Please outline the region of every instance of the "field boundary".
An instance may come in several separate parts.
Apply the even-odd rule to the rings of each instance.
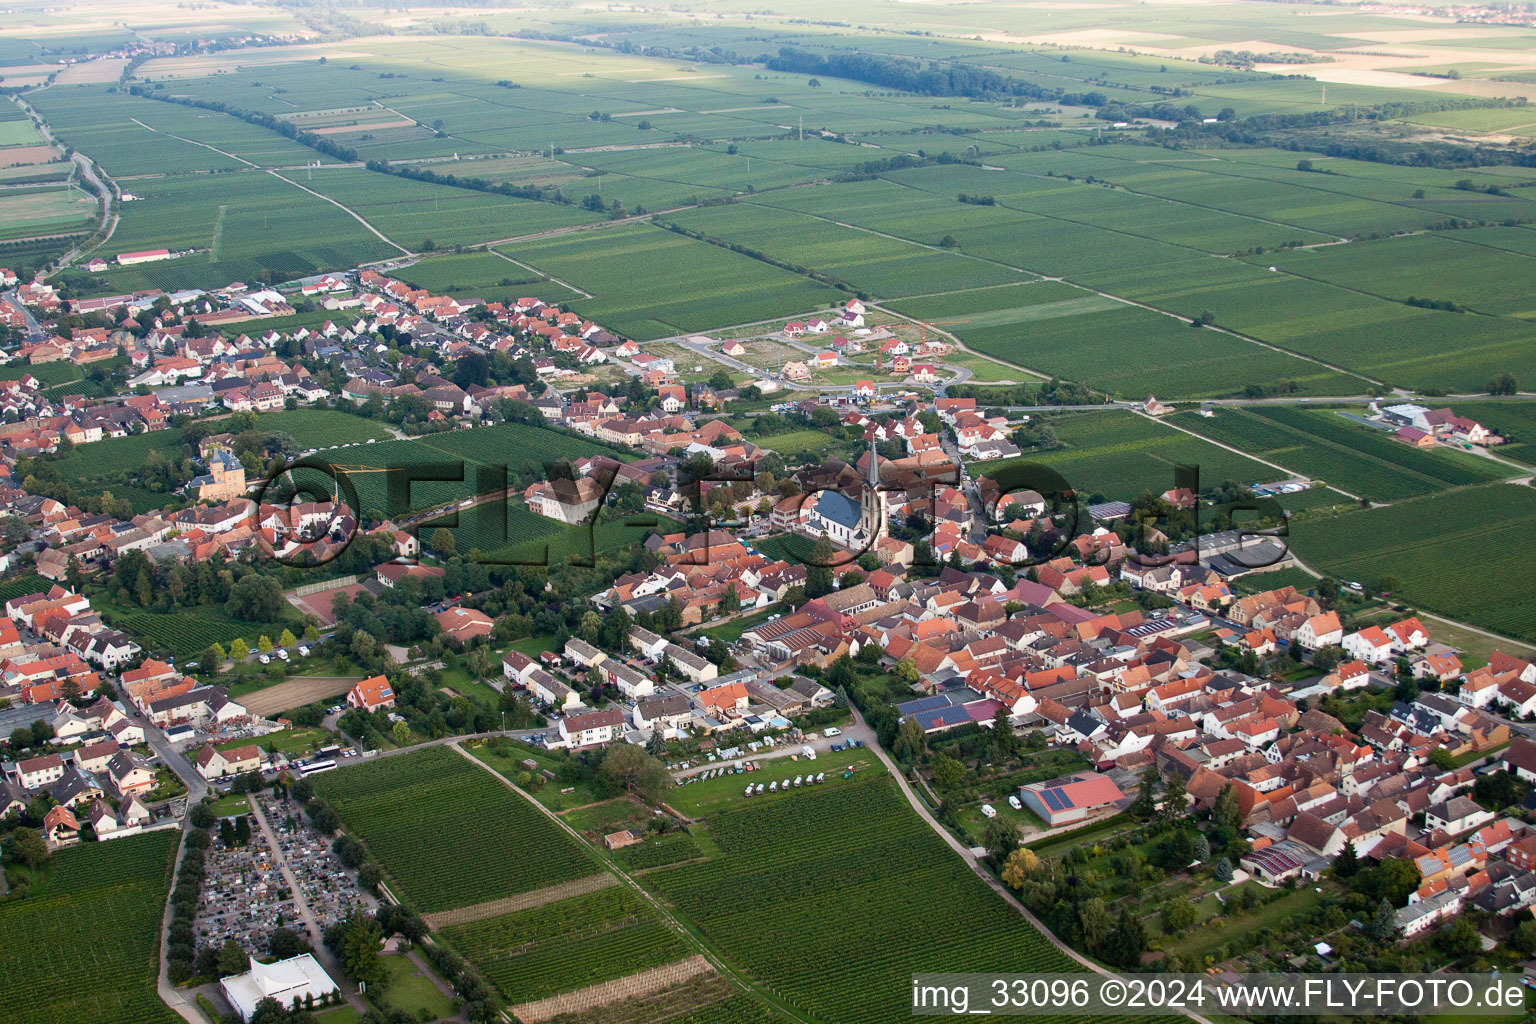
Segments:
[[[509,1009],[515,1017],[526,1024],[536,1024],[564,1014],[584,1012],[622,1001],[647,996],[705,974],[715,974],[714,968],[704,956],[695,954],[682,960],[609,981],[539,1000],[515,1005]]]
[[[618,885],[618,878],[610,872],[603,871],[583,878],[500,899],[422,915],[423,921],[433,930],[534,908],[550,903],[588,894]]]

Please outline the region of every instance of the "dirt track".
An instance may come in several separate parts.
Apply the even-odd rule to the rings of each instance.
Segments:
[[[238,699],[252,714],[265,717],[319,700],[344,694],[363,676],[298,676],[270,687],[250,693]]]

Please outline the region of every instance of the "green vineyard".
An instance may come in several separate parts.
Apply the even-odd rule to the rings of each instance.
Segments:
[[[1536,601],[1523,570],[1536,559],[1536,490],[1525,486],[1494,484],[1430,496],[1381,508],[1301,521],[1292,526],[1290,542],[1297,555],[1315,569],[1347,581],[1358,581],[1374,592],[1384,577],[1395,576],[1402,585],[1395,597],[1446,616],[1528,641],[1536,640]]]
[[[582,896],[507,915],[447,928],[444,936],[475,964],[511,1002],[527,1001],[583,987],[682,959],[691,952],[677,932],[657,915],[645,899],[625,884]]]
[[[718,812],[711,817],[711,834],[724,853],[720,858],[647,874],[644,878],[690,917],[729,961],[753,975],[796,1010],[824,1022],[882,1024],[909,1016],[911,976],[922,971],[1070,972],[1076,966],[957,861],[954,854],[908,807],[882,772],[847,785],[813,791],[794,801],[771,801]]]
[[[161,831],[106,843],[89,843],[55,853],[46,875],[26,894],[0,903],[0,1019],[9,1024],[174,1024],[181,1019],[159,1000],[156,990],[161,924],[179,832]]]
[[[538,811],[486,771],[449,748],[435,747],[318,777],[316,789],[340,813],[348,830],[363,842],[395,884],[399,896],[424,914],[484,902],[571,880],[591,873],[594,865],[587,852]]]
[[[1393,439],[1389,434],[1344,419],[1333,412],[1280,407],[1217,409],[1211,419],[1187,413],[1175,417],[1182,426],[1289,468],[1302,475],[1323,480],[1374,501],[1390,501],[1432,493],[1454,486],[1485,482],[1503,475],[1497,465],[1467,454],[1436,450],[1423,452]]]

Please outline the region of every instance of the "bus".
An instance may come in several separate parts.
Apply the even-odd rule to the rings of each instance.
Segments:
[[[334,770],[337,766],[336,762],[331,759],[318,759],[306,763],[300,766],[301,774],[306,777],[315,774],[327,771]]]

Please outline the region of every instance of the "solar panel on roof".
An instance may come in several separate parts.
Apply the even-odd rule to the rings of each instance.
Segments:
[[[1042,792],[1041,798],[1052,811],[1059,811],[1067,809],[1071,805],[1060,788],[1052,788]]]

